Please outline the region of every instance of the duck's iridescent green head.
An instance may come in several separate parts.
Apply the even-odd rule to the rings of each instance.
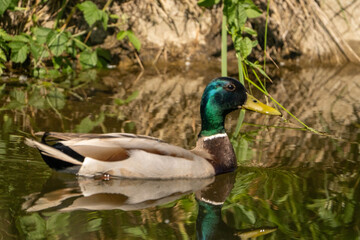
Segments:
[[[205,89],[201,101],[200,110],[202,122],[202,128],[199,136],[210,136],[216,134],[225,132],[224,125],[224,121],[227,114],[239,108],[244,108],[265,114],[276,115],[281,115],[281,113],[274,109],[262,103],[247,93],[245,87],[240,82],[235,79],[227,77],[220,77],[211,81]]]

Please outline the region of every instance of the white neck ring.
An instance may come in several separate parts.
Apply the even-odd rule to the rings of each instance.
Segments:
[[[213,135],[205,137],[204,136],[204,141],[206,141],[218,138],[222,138],[227,137],[227,134],[225,133],[220,133],[218,134]]]

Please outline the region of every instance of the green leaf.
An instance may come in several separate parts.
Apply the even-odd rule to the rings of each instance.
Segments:
[[[131,122],[125,122],[123,127],[125,132],[129,133],[133,133],[136,134],[136,126],[135,122],[129,121]]]
[[[53,65],[55,69],[62,69],[67,68],[67,67],[72,65],[70,61],[67,57],[63,57],[62,56],[58,57],[53,57],[52,60]]]
[[[258,45],[258,41],[257,40],[253,40],[255,41],[252,41],[252,47],[256,47]]]
[[[44,48],[41,44],[39,44],[33,40],[31,40],[30,43],[30,51],[33,57],[34,57],[36,61],[40,59],[41,58],[45,58],[49,56],[49,54],[48,50]]]
[[[66,48],[66,44],[68,40],[67,36],[63,33],[59,33],[55,31],[51,31],[48,36],[46,42],[47,43],[49,47],[51,52],[56,56],[60,56],[65,50]]]
[[[25,94],[23,91],[15,89],[10,92],[10,103],[5,106],[6,109],[22,109],[26,104]]]
[[[107,30],[108,19],[109,19],[108,15],[103,11],[102,12],[102,22],[104,30]]]
[[[28,103],[29,105],[39,109],[44,109],[46,106],[46,102],[44,97],[42,96],[41,95],[39,90],[35,90],[37,91],[34,91],[29,99]]]
[[[1,29],[0,30],[0,36],[6,41],[12,41],[13,37],[6,33],[5,30]]]
[[[55,69],[50,69],[48,72],[48,78],[53,79],[57,78],[61,76],[61,72],[60,74],[59,70]]]
[[[3,65],[5,64],[0,63],[0,77],[3,73],[3,69],[7,68]],[[2,95],[0,90],[0,97]]]
[[[254,68],[260,72],[263,76],[267,78],[271,81],[271,79],[265,72],[262,68],[262,66],[258,64],[250,62],[251,61],[245,60],[245,63],[251,67]]]
[[[77,5],[79,9],[83,12],[84,16],[85,19],[89,26],[92,26],[95,22],[100,21],[102,21],[104,28],[106,30],[108,18],[106,14],[106,13],[99,9],[98,8],[93,2],[89,1],[86,1],[82,3]]]
[[[232,25],[234,23],[236,16],[236,6],[234,4],[228,3],[227,2],[229,1],[225,1],[223,10],[223,14],[227,17],[228,25]]]
[[[136,49],[138,51],[139,51],[141,47],[141,43],[139,39],[136,36],[131,30],[126,30],[128,31],[120,31],[117,35],[117,39],[121,41],[122,40],[126,37],[128,37],[128,38],[131,43]]]
[[[1,61],[6,62],[7,60],[6,54],[5,54],[4,50],[0,48],[0,60],[3,60]]]
[[[223,14],[227,17],[228,25],[230,32],[232,35],[236,35],[245,24],[247,20],[247,15],[245,6],[250,4],[238,3],[234,3],[230,0],[226,0],[224,4]]]
[[[77,52],[76,44],[74,40],[70,39],[69,40],[67,43],[66,47],[66,51],[71,57],[76,58]],[[82,48],[81,50],[83,50]]]
[[[29,52],[29,47],[27,44],[27,43],[15,41],[16,42],[11,42],[10,41],[9,46],[11,49],[11,57],[10,55],[11,61],[18,63],[23,63],[26,59]]]
[[[247,14],[245,9],[242,5],[238,5],[236,12],[237,16],[236,17],[235,23],[237,24],[235,26],[239,29],[241,29],[245,24],[247,20]]]
[[[0,97],[2,95],[5,89],[6,85],[5,83],[1,85],[0,88]]]
[[[253,36],[257,36],[257,32],[253,29],[248,27],[244,27],[243,30],[243,32],[247,33]]]
[[[25,43],[29,42],[29,36],[24,34],[20,34],[22,35],[17,35],[13,36],[11,41],[21,42]]]
[[[117,35],[117,39],[121,41],[122,40],[127,36],[128,31],[120,31]]]
[[[242,59],[246,59],[248,55],[250,55],[253,46],[252,45],[252,41],[247,37],[243,38],[240,38],[236,39],[235,46],[236,49],[239,53],[240,51],[241,57]]]
[[[246,9],[247,16],[250,18],[255,18],[261,16],[262,12],[261,11],[252,0],[245,0],[244,5]]]
[[[73,40],[75,47],[76,47],[81,51],[83,51],[87,49],[87,45],[84,43],[82,41],[80,37],[75,37],[77,38],[73,38]]]
[[[46,69],[44,68],[36,68],[34,69],[33,70],[32,75],[35,77],[40,78],[44,78],[46,74]]]
[[[5,54],[7,54],[9,50],[8,43],[6,43],[4,39],[0,36],[0,49],[1,49],[3,50]]]
[[[13,130],[12,129],[13,120],[10,116],[9,118],[9,115],[5,114],[3,117],[2,131],[5,133],[7,133]]]
[[[108,16],[112,19],[119,19],[121,18],[117,15],[115,14],[111,14]]]
[[[58,109],[62,109],[65,105],[66,101],[65,100],[65,95],[60,91],[56,88],[55,89],[50,91],[47,95],[46,97],[49,105],[54,108]]]
[[[109,50],[104,49],[100,48],[97,48],[96,51],[97,56],[98,60],[97,66],[99,67],[106,68],[108,64],[111,60],[111,54]]]
[[[217,4],[221,1],[219,0],[199,0],[197,4],[200,6],[209,8],[216,4]]]
[[[14,41],[9,43],[9,47],[14,51],[18,51],[19,50],[25,45],[27,45],[26,43]]]
[[[93,81],[93,82],[98,80],[97,76],[98,72],[96,69],[90,69],[86,71],[82,71],[78,74],[77,78],[73,79],[73,81],[72,81],[75,86],[84,83],[89,83]]]
[[[86,50],[80,54],[80,58],[79,58],[81,66],[86,69],[88,68],[91,68],[96,67],[98,60],[96,51],[92,52]]]
[[[251,9],[246,9],[246,13],[248,18],[256,18],[262,15],[262,12],[259,10],[254,9],[250,8]]]
[[[48,36],[50,32],[53,32],[53,30],[49,28],[37,27],[36,27],[32,29],[33,35],[34,33],[35,41],[40,44],[44,44],[47,40]]]
[[[131,30],[128,30],[127,36],[129,39],[129,40],[136,49],[138,51],[140,51],[141,46],[141,42],[140,41]]]
[[[105,117],[103,113],[100,113],[100,114],[93,122],[90,118],[90,116],[88,116],[81,121],[76,127],[76,132],[85,133],[89,132],[95,127],[99,125],[104,122]]]
[[[139,94],[139,91],[137,90],[135,91],[128,97],[124,100],[125,99],[115,99],[115,104],[119,105],[123,105],[129,103],[135,99],[136,99]]]
[[[0,16],[2,16],[6,10],[7,10],[10,5],[12,1],[13,0],[0,0]]]

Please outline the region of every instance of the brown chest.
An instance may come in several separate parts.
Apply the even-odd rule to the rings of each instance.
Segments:
[[[200,138],[198,141],[197,148],[200,147],[211,155],[211,158],[207,160],[212,164],[215,169],[216,173],[217,174],[234,171],[237,166],[237,161],[235,153],[231,143],[227,135],[225,134],[218,134],[213,136]]]

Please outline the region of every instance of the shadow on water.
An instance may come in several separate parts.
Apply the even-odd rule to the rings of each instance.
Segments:
[[[94,132],[128,132],[158,137],[172,144],[189,148],[193,147],[200,127],[199,102],[203,89],[210,79],[218,76],[219,71],[217,67],[170,71],[166,74],[147,73],[138,79],[136,73],[117,70],[103,71],[90,71],[75,79],[66,79],[49,83],[39,80],[20,81],[16,79],[4,79],[0,81],[0,235],[5,239],[83,238],[90,239],[187,239],[236,238],[247,239],[263,232],[257,239],[356,239],[360,235],[359,186],[360,179],[359,168],[360,118],[359,114],[360,76],[359,67],[350,65],[338,68],[288,69],[273,73],[274,83],[267,88],[271,95],[307,124],[331,136],[322,136],[301,130],[298,124],[285,115],[289,121],[246,112],[245,123],[238,136],[231,137],[240,168],[233,174],[221,175],[212,180],[156,182],[146,181],[98,181],[52,172],[42,161],[38,153],[24,145],[23,137],[37,131]],[[238,112],[227,117],[226,128],[229,133],[234,132]]]

